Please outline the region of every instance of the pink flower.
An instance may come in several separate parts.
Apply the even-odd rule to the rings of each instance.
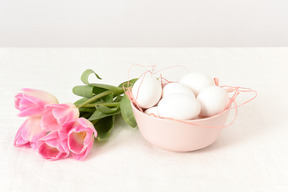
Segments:
[[[69,150],[67,144],[67,140],[61,140],[59,136],[59,132],[57,131],[53,131],[55,132],[51,132],[45,136],[38,140],[37,145],[38,151],[41,156],[46,159],[53,160],[57,160],[65,158],[69,156]]]
[[[14,146],[19,147],[30,147],[35,148],[36,144],[37,141],[42,137],[46,135],[46,132],[41,129],[40,124],[40,117],[30,117],[23,123],[16,134],[14,141]]]
[[[82,160],[88,155],[92,148],[94,141],[94,137],[96,137],[97,133],[92,123],[86,119],[84,118],[79,118],[72,128],[70,130],[68,134],[68,146],[70,151],[71,151],[73,158],[78,160]]]
[[[70,121],[74,121],[79,118],[79,111],[77,107],[73,104],[51,104],[45,106],[45,111],[42,117],[41,122],[41,126],[44,130],[49,131],[54,131],[56,130],[61,131],[63,127],[64,124],[70,122]]]
[[[40,90],[25,88],[23,90],[22,88],[22,93],[18,93],[15,97],[15,108],[19,110],[21,112],[18,114],[20,117],[35,116],[40,116],[43,114],[45,105],[50,104],[57,104],[58,102],[57,98],[49,93],[44,91]]]

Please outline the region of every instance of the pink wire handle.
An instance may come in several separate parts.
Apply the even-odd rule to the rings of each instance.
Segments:
[[[234,101],[241,92],[245,93],[246,92],[250,93],[254,93],[254,96],[249,99],[246,101],[236,106],[239,107],[246,104],[250,102],[256,98],[258,94],[257,91],[254,90],[250,88],[241,87],[237,86],[239,87],[236,87],[225,85],[219,87],[225,88],[227,92],[232,92],[236,91],[235,92],[233,96],[232,97],[232,98],[235,97]],[[236,94],[238,95],[234,96]],[[234,106],[233,108],[235,108]]]
[[[149,65],[147,66],[138,64],[134,64],[130,66],[128,70],[128,81],[130,78],[130,74],[132,69],[137,66],[138,67],[140,67],[146,69],[145,72],[141,74],[139,78],[149,72],[149,73],[154,74],[155,72],[154,73],[156,66],[157,65]],[[149,70],[146,68],[152,68]],[[128,83],[129,85],[129,82]]]

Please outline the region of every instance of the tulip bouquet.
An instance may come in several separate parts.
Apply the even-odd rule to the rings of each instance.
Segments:
[[[98,79],[101,79],[93,70],[89,69],[82,73],[81,81],[85,84],[73,87],[73,94],[83,97],[74,103],[59,104],[56,97],[45,91],[25,88],[15,96],[15,107],[20,111],[18,116],[27,118],[21,126],[15,136],[14,145],[17,147],[28,147],[37,151],[43,158],[51,160],[57,160],[66,158],[71,155],[74,159],[81,160],[85,159],[91,150],[93,145],[94,141],[100,142],[104,140],[108,137],[113,126],[116,115],[121,114],[122,118],[132,127],[136,127],[136,122],[131,108],[130,101],[125,94],[125,90],[132,86],[137,79],[133,79],[123,83],[116,87],[112,85],[89,83],[88,78],[90,74],[95,74]]]

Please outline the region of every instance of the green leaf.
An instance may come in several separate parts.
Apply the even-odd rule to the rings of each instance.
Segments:
[[[109,94],[109,95],[102,97],[103,102],[108,103],[113,102],[113,94]]]
[[[81,112],[80,114],[80,118],[81,117],[88,119],[91,115],[91,113],[83,112]]]
[[[94,96],[93,90],[94,88],[92,86],[88,85],[78,85],[80,86],[75,86],[72,91],[73,91],[74,94],[80,96],[88,98],[90,98]]]
[[[109,116],[111,116],[111,114],[105,114],[97,110],[90,116],[91,117],[87,120],[91,121],[96,120]]]
[[[79,105],[88,100],[88,98],[82,98],[80,99],[73,103],[76,105]]]
[[[123,88],[124,85],[124,88],[131,87],[132,87],[134,83],[138,80],[138,78],[134,78],[134,79],[129,80],[122,83],[117,87]]]
[[[117,92],[121,92],[121,90],[123,94],[123,90],[121,88],[114,86],[105,84],[101,84],[91,83],[92,84],[88,84],[94,87],[100,88],[108,90],[116,91]]]
[[[110,132],[114,125],[115,116],[109,116],[104,118],[103,118],[98,121],[94,125],[95,128],[97,132],[97,141],[101,142],[102,141],[106,139],[107,139],[110,134]]]
[[[102,119],[102,118],[118,114],[120,113],[120,107],[119,109],[112,113],[103,113],[98,110],[97,110],[92,114],[88,120],[93,121],[93,120]]]
[[[91,69],[88,69],[82,73],[81,77],[81,81],[85,84],[89,84],[89,83],[88,79],[90,74],[95,74],[95,76],[99,79],[100,79],[102,78]]]
[[[117,95],[119,96],[116,96],[113,102],[120,102],[122,100],[123,96],[121,95]]]
[[[87,119],[95,112],[96,108],[81,108],[79,109],[80,115],[80,117],[83,117]]]
[[[80,108],[79,111],[81,113],[85,113],[83,112],[93,114],[96,109],[94,108]]]
[[[131,102],[128,97],[127,97],[125,93],[121,101],[120,100],[120,104],[121,114],[126,123],[132,127],[136,127],[137,125],[133,112],[131,106]]]
[[[93,93],[96,95],[101,93],[107,90],[108,89],[105,89],[97,87],[90,85],[88,85],[93,87]]]
[[[118,109],[119,111],[119,106],[109,108],[109,107],[103,105],[99,105],[98,107],[97,105],[97,110],[101,112],[102,113],[107,114],[111,114],[117,112]]]

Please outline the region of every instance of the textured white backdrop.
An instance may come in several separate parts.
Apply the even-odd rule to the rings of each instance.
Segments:
[[[282,0],[179,0],[147,0],[143,1],[127,0],[51,0],[47,1],[31,0],[0,0],[0,46],[21,47],[38,46],[58,47],[63,46],[84,47],[88,46],[107,47],[162,46],[239,46],[288,46],[288,1]]]
[[[274,191],[281,192],[288,191],[288,155],[287,103],[288,83],[288,48],[172,48],[96,49],[45,49],[0,49],[0,81],[1,91],[0,110],[1,114],[0,141],[0,191],[6,192],[95,191],[189,191],[237,192]],[[13,107],[13,97],[22,87],[29,87],[47,90],[58,97],[61,102],[71,102],[78,98],[70,93],[73,86],[81,83],[79,77],[86,68],[91,68],[101,75],[104,83],[117,84],[127,79],[127,72],[130,65],[136,63],[146,65],[156,64],[160,68],[176,64],[183,65],[191,70],[206,72],[213,76],[218,76],[223,83],[249,87],[258,91],[259,95],[256,100],[240,108],[236,122],[230,127],[224,129],[220,138],[211,146],[205,149],[189,153],[174,153],[155,148],[143,140],[138,130],[126,126],[124,122],[118,119],[109,142],[99,145],[95,144],[91,153],[85,161],[81,162],[71,159],[53,162],[42,159],[35,151],[28,149],[14,148],[13,141],[15,134],[23,119],[16,117],[17,112]],[[183,70],[174,70],[166,74],[174,77],[184,72]],[[139,68],[134,68],[131,72],[131,77],[144,72]]]

